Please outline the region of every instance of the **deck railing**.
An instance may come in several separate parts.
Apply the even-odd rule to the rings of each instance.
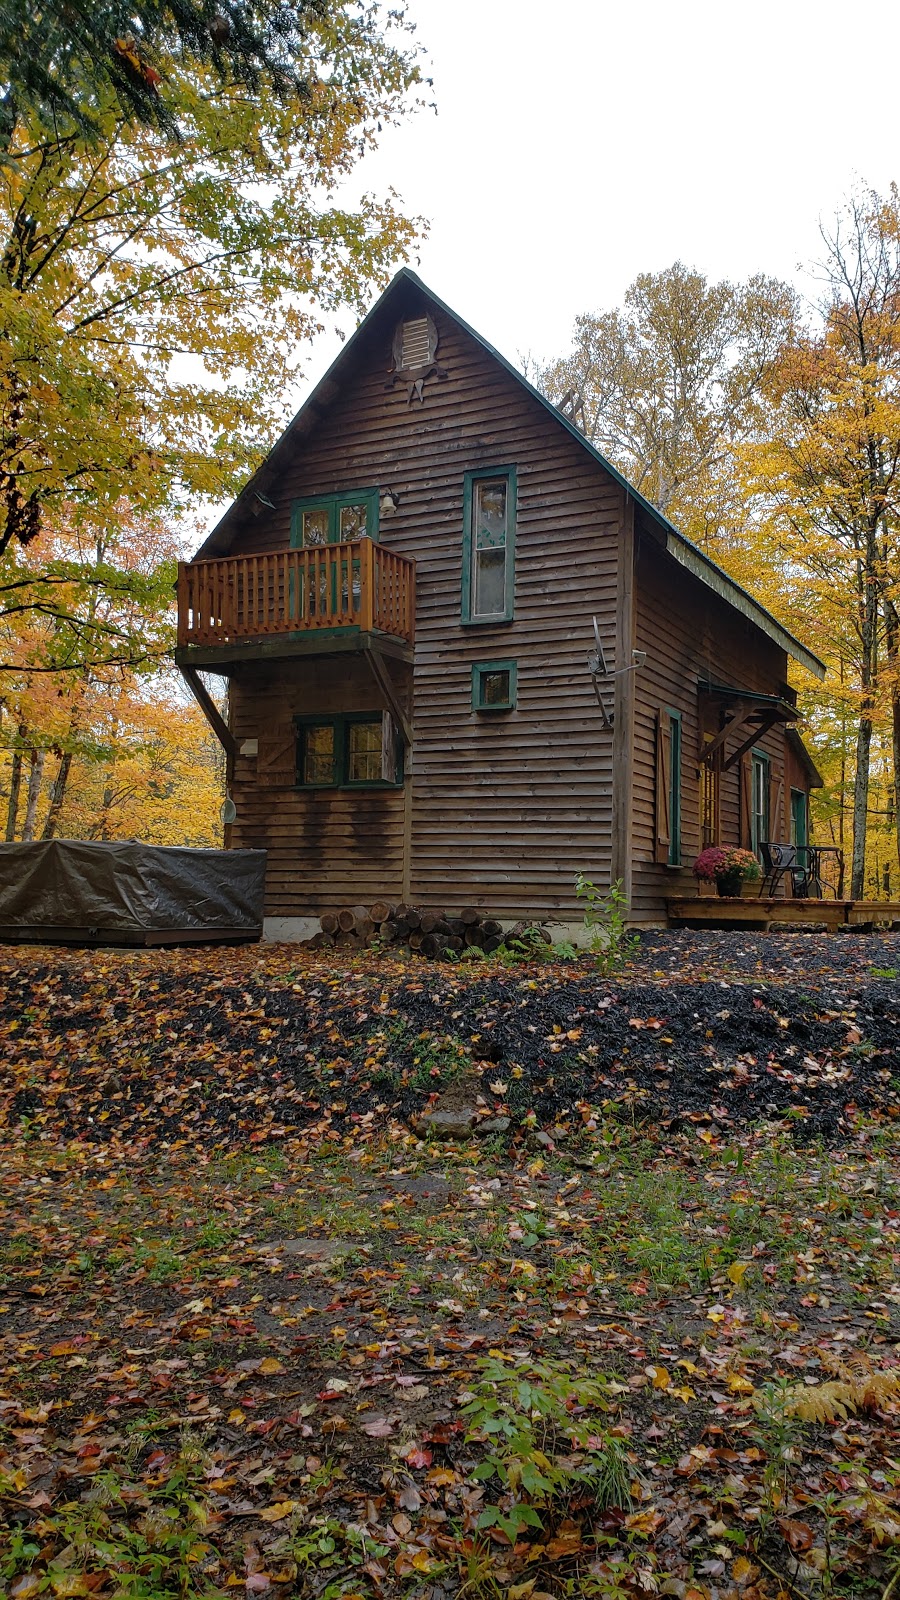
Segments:
[[[380,631],[412,643],[414,635],[415,562],[364,538],[354,542],[313,546],[257,556],[238,556],[178,564],[178,645],[214,646],[296,632],[350,628]]]

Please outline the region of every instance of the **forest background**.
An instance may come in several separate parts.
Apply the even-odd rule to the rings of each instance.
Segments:
[[[297,8],[146,4],[65,10],[54,38],[22,35],[23,18],[0,8],[0,818],[8,839],[68,836],[217,844],[223,773],[218,747],[172,675],[174,561],[195,546],[210,505],[232,496],[284,424],[304,351],[327,317],[360,314],[425,230],[391,194],[338,204],[342,183],[386,127],[429,103],[418,50],[401,11],[326,0]],[[753,592],[828,664],[826,684],[797,677],[810,745],[825,782],[814,798],[816,837],[846,849],[849,892],[890,895],[900,890],[900,389],[900,196],[857,189],[823,228],[821,260],[810,265],[806,289],[760,274],[741,282],[714,281],[683,263],[637,277],[617,307],[578,316],[571,353],[528,374],[669,518]]]

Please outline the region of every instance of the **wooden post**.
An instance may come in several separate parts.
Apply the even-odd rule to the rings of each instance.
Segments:
[[[374,542],[368,538],[363,538],[359,541],[360,551],[360,629],[364,632],[371,632],[374,627],[375,572],[374,565]]]
[[[612,814],[611,881],[621,880],[623,897],[630,903],[632,887],[633,758],[635,694],[635,671],[620,671],[631,666],[635,639],[634,576],[635,558],[634,503],[630,495],[625,492],[622,522],[620,526],[617,574],[615,665],[618,674],[615,679],[614,720],[612,739]]]
[[[180,647],[189,643],[189,584],[187,563],[179,561],[178,565],[177,588],[177,643]]]

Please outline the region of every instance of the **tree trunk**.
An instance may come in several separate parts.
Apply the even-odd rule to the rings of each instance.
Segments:
[[[850,896],[854,900],[863,898],[865,886],[865,865],[870,767],[870,756],[873,725],[869,707],[866,703],[860,718],[857,734],[855,778],[853,788],[851,871]]]
[[[50,804],[42,835],[44,841],[54,838],[62,807],[72,761],[72,751],[66,751],[61,755],[59,767],[50,792]]]
[[[860,678],[861,696],[856,745],[856,763],[853,791],[853,825],[850,897],[855,900],[864,898],[865,872],[873,715],[878,671],[878,626],[880,614],[878,577],[877,525],[871,525],[867,531],[864,549],[860,551],[857,563],[857,580],[858,633],[860,644]]]
[[[890,682],[892,758],[893,819],[897,857],[900,865],[900,613],[892,599],[886,596],[884,600],[885,633]]]
[[[8,843],[15,840],[21,784],[22,770],[22,751],[21,746],[17,746],[13,753],[11,775],[11,783],[5,837]],[[18,730],[18,737],[22,739],[26,737],[27,731],[24,724],[20,724]]]
[[[46,753],[42,750],[32,749],[30,755],[30,764],[26,808],[22,832],[22,842],[33,840],[39,795],[41,790]]]

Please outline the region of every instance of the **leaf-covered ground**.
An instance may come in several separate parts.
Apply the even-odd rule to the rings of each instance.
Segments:
[[[599,979],[589,964],[431,966],[370,956],[339,963],[280,947],[233,951],[0,953],[0,1332],[0,1591],[13,1596],[230,1594],[537,1600],[541,1597],[672,1594],[685,1600],[882,1594],[900,1591],[900,1289],[896,1275],[900,1221],[900,936],[651,935],[619,980]],[[501,1127],[449,1146],[418,1137],[415,1118],[439,1098]]]

